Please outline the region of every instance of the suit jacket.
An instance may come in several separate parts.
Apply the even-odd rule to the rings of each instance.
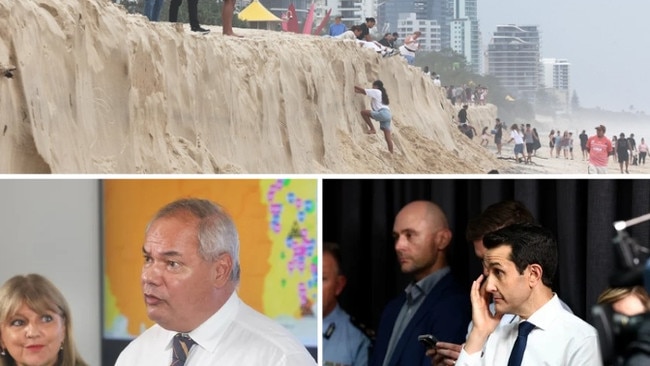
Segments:
[[[461,344],[465,342],[467,327],[471,319],[471,305],[469,297],[469,289],[463,289],[455,280],[449,272],[435,286],[426,297],[405,329],[395,348],[393,355],[389,363],[390,366],[431,366],[431,359],[425,355],[426,349],[417,339],[420,334],[432,334],[440,341]],[[383,311],[378,330],[377,337],[370,363],[371,366],[381,366],[385,357],[392,331],[396,320],[402,306],[406,300],[406,296],[404,292],[399,296],[390,301]]]

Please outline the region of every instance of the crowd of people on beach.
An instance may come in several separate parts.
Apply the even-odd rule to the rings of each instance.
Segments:
[[[588,162],[588,174],[606,174],[610,156],[614,163],[618,163],[621,174],[630,174],[629,167],[645,165],[649,149],[643,137],[637,145],[634,133],[630,133],[628,137],[622,131],[618,136],[614,135],[610,139],[605,136],[606,128],[603,124],[596,128],[596,134],[590,137],[584,129],[578,136],[577,141],[574,137],[574,133],[569,130],[552,129],[548,135],[549,157],[559,159],[574,160],[574,145],[579,143],[582,161]],[[542,146],[540,136],[536,128],[529,123],[523,124],[514,123],[509,127],[497,117],[492,130],[486,125],[482,130],[480,136],[480,146],[488,147],[492,138],[497,149],[496,155],[502,157],[502,151],[504,131],[509,131],[509,138],[504,144],[514,143],[513,156],[517,163],[533,164],[533,157],[538,156],[538,151]],[[468,116],[469,105],[464,104],[457,114],[458,120],[454,121],[461,132],[471,139],[477,136],[476,130],[470,123]]]
[[[638,145],[632,132],[627,138],[622,131],[618,137],[614,134],[610,140],[605,135],[606,128],[603,124],[596,127],[596,135],[591,137],[587,135],[586,130],[582,130],[579,136],[580,145],[583,161],[588,161],[590,165],[594,165],[601,168],[606,172],[610,155],[614,162],[619,164],[621,174],[629,174],[629,166],[645,165],[645,160],[648,153],[648,147],[643,137]],[[567,153],[565,147],[568,141],[571,159],[573,159],[573,133],[568,131],[564,131],[564,135],[560,136],[560,131],[555,132],[553,129],[549,135],[550,154],[552,157],[554,151],[556,158],[559,158],[559,151],[563,149],[565,158],[567,158]],[[601,149],[594,151],[592,141],[600,140]]]
[[[504,143],[508,144],[514,141],[514,159],[519,163],[531,164],[533,156],[537,156],[537,152],[541,147],[541,142],[539,134],[536,128],[532,127],[530,123],[517,125],[516,123],[512,124],[510,128],[497,117],[494,126],[491,130],[487,125],[482,130],[480,136],[480,145],[485,147],[489,146],[489,142],[492,137],[497,149],[496,156],[502,156],[503,136],[504,131],[510,130],[509,139]],[[478,135],[475,128],[471,124],[467,116],[469,105],[466,104],[462,106],[457,115],[458,119],[454,121],[461,132],[471,139]],[[572,149],[567,149],[570,153],[572,158]]]
[[[574,141],[573,132],[566,130],[562,132],[558,129],[557,131],[551,130],[549,134],[549,142],[550,152],[549,156],[553,158],[554,154],[556,158],[560,158],[561,152],[565,159],[574,159],[573,151],[574,147]],[[586,134],[580,136],[582,147],[582,142],[584,137],[584,143],[586,147],[587,138]]]
[[[473,87],[472,82],[461,86],[453,86],[455,85],[446,86],[447,97],[453,105],[459,104],[464,105],[464,104],[473,105],[486,105],[487,102],[488,88],[479,84]]]

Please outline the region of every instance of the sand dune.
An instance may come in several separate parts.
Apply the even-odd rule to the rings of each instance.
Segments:
[[[506,165],[461,134],[450,122],[456,110],[418,68],[409,67],[401,57],[383,58],[350,42],[294,34],[242,29],[243,39],[222,36],[220,27],[208,27],[213,31],[206,35],[190,33],[187,25],[149,22],[144,16],[127,14],[122,8],[106,0],[0,0],[0,72],[11,70],[12,77],[0,77],[0,106],[3,116],[0,128],[0,173],[482,173]],[[366,136],[358,110],[369,107],[369,98],[354,93],[353,85],[369,87],[374,79],[383,80],[390,97],[394,120],[395,155],[388,154],[382,134]],[[469,114],[477,129],[495,119],[497,110],[492,106],[471,108]]]

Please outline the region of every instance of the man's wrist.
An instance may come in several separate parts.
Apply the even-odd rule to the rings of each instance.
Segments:
[[[463,347],[468,354],[472,354],[481,351],[491,332],[478,329],[475,326],[470,333],[467,339],[467,341]]]

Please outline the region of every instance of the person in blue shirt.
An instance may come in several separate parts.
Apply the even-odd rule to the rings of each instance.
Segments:
[[[339,246],[335,243],[327,242],[323,244],[322,266],[323,320],[323,365],[328,366],[366,366],[368,362],[370,340],[360,328],[353,324],[349,315],[339,306],[337,298],[345,286],[346,278],[341,272],[341,256]]]
[[[337,16],[335,17],[335,21],[334,23],[330,25],[329,31],[329,35],[333,37],[344,33],[347,29],[346,25],[341,22],[342,21],[342,17],[341,16]]]

